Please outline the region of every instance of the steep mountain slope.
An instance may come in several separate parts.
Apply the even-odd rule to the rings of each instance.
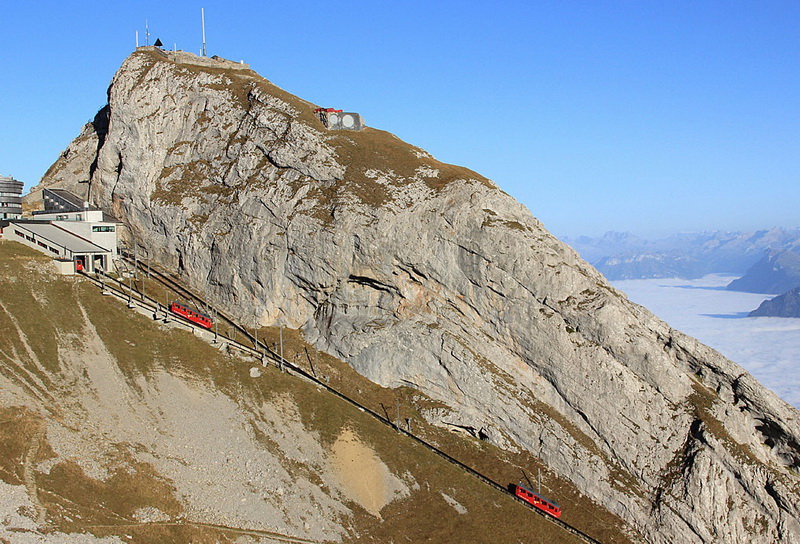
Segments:
[[[123,302],[104,296],[88,282],[56,276],[47,258],[19,244],[0,241],[0,541],[5,542],[309,542],[364,542],[443,541],[450,538],[473,542],[525,542],[532,533],[564,544],[577,541],[536,514],[496,492],[331,395],[272,366],[266,369],[218,350],[184,330],[173,328],[128,310]],[[444,433],[428,437],[444,443],[449,440]],[[319,369],[333,373],[324,360]]]
[[[141,49],[126,59],[109,88],[108,131],[94,157],[79,162],[91,165],[89,199],[124,220],[140,253],[169,268],[250,325],[297,327],[313,345],[346,361],[367,378],[385,387],[412,387],[442,404],[423,413],[431,423],[473,430],[502,449],[532,452],[554,471],[638,530],[647,542],[789,542],[800,537],[799,485],[800,429],[797,411],[763,388],[747,372],[628,301],[570,249],[550,235],[526,209],[487,180],[467,169],[446,165],[383,131],[330,132],[313,116],[313,107],[234,63]]]

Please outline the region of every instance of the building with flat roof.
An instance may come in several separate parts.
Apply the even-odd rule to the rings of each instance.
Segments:
[[[23,183],[11,177],[4,176],[0,176],[0,219],[13,219],[22,217],[22,201],[21,196],[23,189]]]
[[[114,252],[91,242],[63,228],[54,222],[31,221],[27,220],[12,220],[3,230],[3,238],[11,241],[15,241],[25,244],[51,256],[57,261],[61,261],[70,265],[62,267],[62,272],[68,272],[85,270],[92,272],[99,270],[108,270],[111,265]]]
[[[118,255],[117,236],[117,229],[121,222],[98,208],[93,208],[71,193],[58,189],[43,189],[43,198],[45,205],[45,211],[34,212],[33,219],[0,219],[0,235],[5,239],[22,243],[52,256],[60,265],[63,274],[86,270],[92,272],[99,270],[109,271],[113,264],[113,259]]]

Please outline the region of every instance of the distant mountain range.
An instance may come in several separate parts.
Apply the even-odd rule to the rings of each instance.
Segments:
[[[676,234],[662,239],[648,240],[629,233],[609,232],[598,238],[588,237],[564,238],[565,242],[576,250],[610,280],[679,277],[689,279],[698,278],[711,273],[743,274],[763,257],[768,250],[786,250],[800,253],[800,228],[776,228],[751,232],[739,232],[721,231]]]
[[[721,231],[679,234],[656,240],[647,240],[629,233],[609,232],[600,238],[584,237],[563,239],[610,280],[673,278],[695,279],[712,273],[742,275],[727,286],[727,290],[760,293],[784,293],[774,299],[766,301],[749,316],[799,317],[800,297],[800,228],[789,229],[777,228],[752,232],[733,232]]]

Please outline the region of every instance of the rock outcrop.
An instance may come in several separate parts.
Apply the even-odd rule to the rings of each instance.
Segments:
[[[743,369],[629,301],[571,249],[550,235],[526,208],[475,172],[439,162],[423,151],[375,128],[353,133],[328,132],[312,112],[315,106],[288,94],[252,72],[223,61],[206,64],[156,51],[132,53],[113,79],[109,92],[107,135],[97,135],[98,149],[78,162],[91,165],[89,200],[123,220],[139,253],[170,268],[216,303],[251,325],[298,327],[315,346],[345,360],[367,378],[387,387],[412,386],[448,407],[429,411],[428,419],[482,430],[482,436],[503,448],[528,450],[654,543],[789,542],[800,539],[800,423],[797,411],[760,385]],[[60,181],[51,175],[42,185]]]

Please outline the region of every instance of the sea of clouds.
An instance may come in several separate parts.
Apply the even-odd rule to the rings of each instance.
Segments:
[[[776,296],[728,291],[723,288],[736,277],[713,274],[697,280],[665,279],[625,280],[612,282],[614,286],[627,294],[630,300],[644,306],[675,328],[696,338],[742,366],[766,386],[792,405],[800,409],[800,318],[747,317],[748,313],[757,308],[762,301]]]

